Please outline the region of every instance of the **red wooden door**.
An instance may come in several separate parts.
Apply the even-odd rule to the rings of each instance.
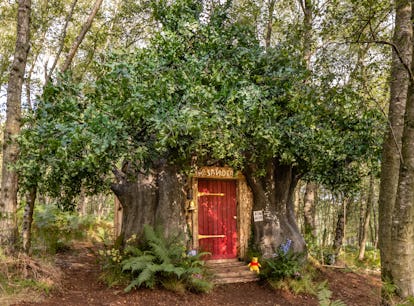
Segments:
[[[211,259],[216,259],[233,258],[237,257],[237,221],[236,182],[233,180],[216,180],[198,179],[198,217],[199,247],[201,251],[206,251],[211,253]]]

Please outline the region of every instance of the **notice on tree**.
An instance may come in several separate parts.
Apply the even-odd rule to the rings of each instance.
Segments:
[[[258,222],[263,221],[263,211],[261,210],[257,210],[259,211],[253,211],[253,216],[254,222]]]

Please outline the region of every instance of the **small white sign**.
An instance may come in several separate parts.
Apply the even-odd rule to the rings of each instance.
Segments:
[[[261,210],[257,210],[259,211],[253,211],[253,216],[254,222],[258,222],[263,221],[263,211]]]

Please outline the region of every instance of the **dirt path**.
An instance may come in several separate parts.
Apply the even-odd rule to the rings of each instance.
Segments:
[[[274,291],[267,286],[257,283],[235,284],[218,286],[209,294],[198,295],[194,294],[178,294],[162,290],[142,289],[128,293],[124,293],[122,288],[108,288],[98,281],[99,267],[96,262],[96,257],[90,249],[91,245],[83,244],[77,244],[72,251],[57,255],[56,262],[62,269],[64,274],[62,290],[47,297],[41,302],[35,303],[28,300],[14,305],[24,306],[31,305],[40,305],[44,306],[53,305],[65,306],[106,305],[143,305],[147,306],[156,305],[267,305],[275,306],[279,305],[283,306],[287,305],[318,305],[317,298],[307,295],[294,295],[285,291]],[[331,289],[334,293],[334,299],[340,299],[350,306],[369,306],[378,305],[380,282],[378,277],[341,272],[336,270],[324,271],[322,277],[328,279]]]

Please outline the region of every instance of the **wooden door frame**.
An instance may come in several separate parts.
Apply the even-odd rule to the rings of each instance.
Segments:
[[[199,234],[198,227],[198,179],[225,180],[236,180],[236,198],[237,220],[236,224],[237,234],[237,258],[245,258],[248,246],[248,241],[250,237],[251,219],[251,214],[253,203],[252,195],[244,177],[240,172],[235,172],[231,167],[203,167],[196,170],[191,177],[191,181],[192,197],[189,204],[191,215],[192,249],[198,250],[199,246],[198,235]]]

